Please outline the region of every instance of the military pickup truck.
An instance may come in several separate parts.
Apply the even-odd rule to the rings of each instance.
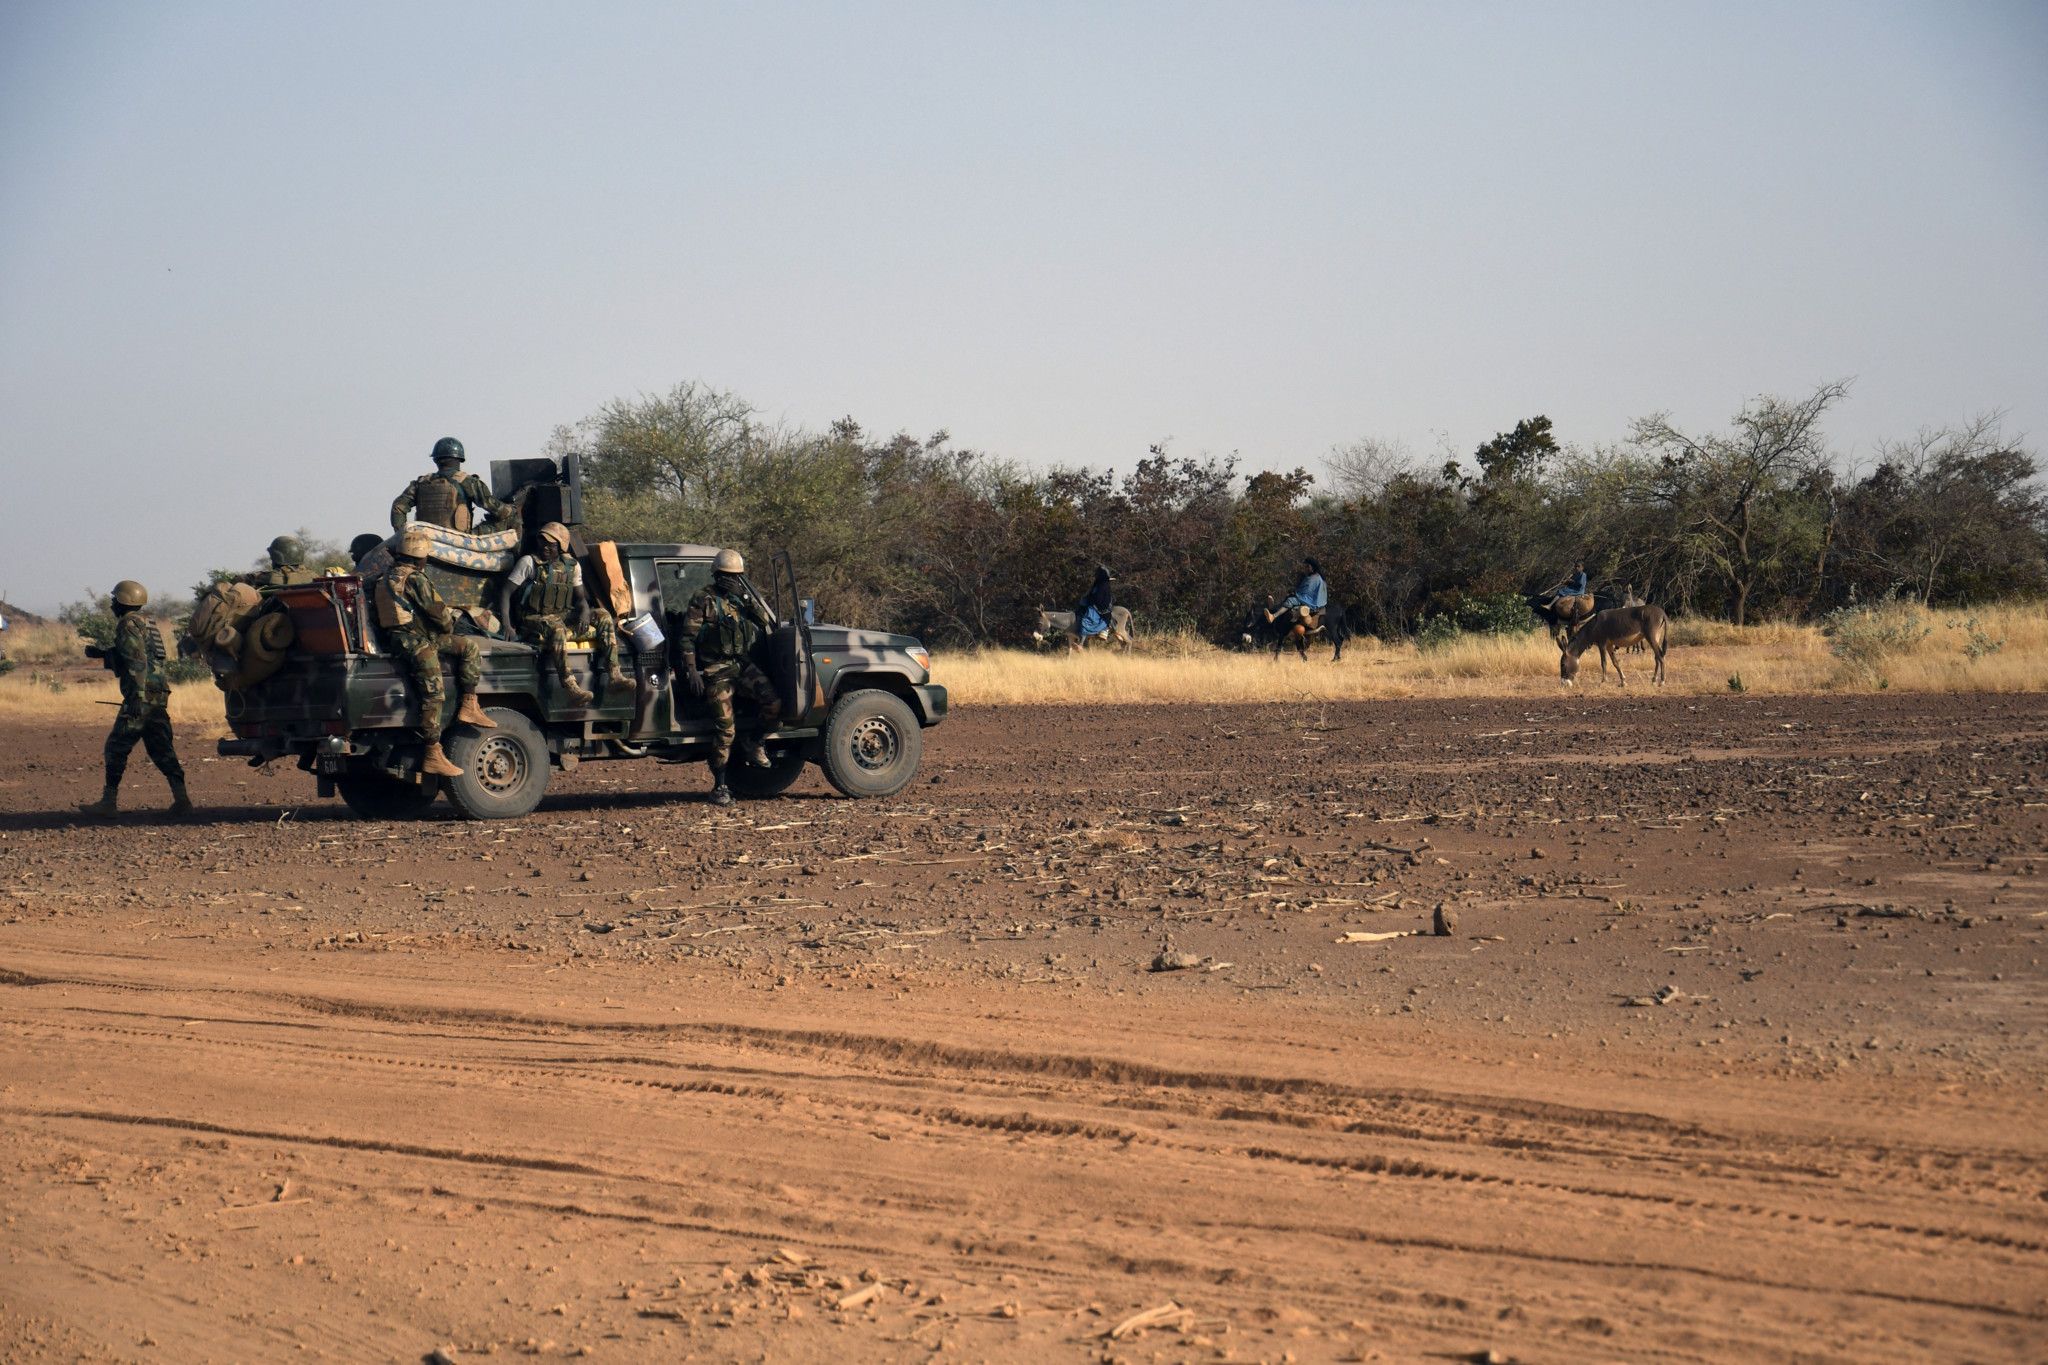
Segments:
[[[613,600],[629,591],[638,644],[622,629],[617,672],[607,693],[588,707],[571,706],[528,645],[485,637],[479,698],[498,728],[455,727],[443,746],[463,775],[442,780],[419,773],[418,700],[399,661],[380,647],[366,577],[340,574],[276,591],[268,611],[288,614],[290,643],[277,670],[247,688],[224,691],[231,737],[220,741],[219,752],[259,764],[290,757],[315,777],[321,797],[337,795],[362,817],[388,819],[421,816],[443,791],[460,814],[475,819],[517,818],[536,808],[555,768],[570,770],[587,761],[704,758],[714,726],[705,704],[670,684],[665,647],[654,644],[649,622],[665,633],[696,591],[710,582],[715,545],[617,543],[606,554],[625,578]],[[947,710],[946,689],[931,682],[929,654],[914,637],[811,623],[787,554],[752,581],[777,625],[761,641],[755,658],[780,692],[784,720],[765,740],[769,766],[748,766],[737,752],[726,777],[736,796],[759,799],[781,793],[815,762],[835,789],[850,797],[888,797],[913,780],[920,761],[923,729],[940,723]],[[588,642],[571,648],[572,669],[588,681]],[[450,684],[442,722],[451,720],[458,690]],[[455,572],[429,561],[429,575]]]

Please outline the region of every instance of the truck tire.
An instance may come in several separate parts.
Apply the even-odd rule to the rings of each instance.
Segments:
[[[733,762],[727,769],[727,784],[736,796],[747,799],[764,799],[780,795],[800,778],[807,764],[805,746],[800,746],[770,752],[771,765],[765,768],[757,767],[740,760]]]
[[[861,689],[839,699],[830,712],[822,742],[822,766],[831,785],[845,796],[857,798],[890,796],[912,781],[921,760],[922,734],[918,721],[908,705],[893,694],[879,689]]]
[[[414,781],[403,779],[382,771],[372,769],[359,772],[336,775],[335,785],[339,795],[352,812],[365,819],[383,821],[416,819],[424,816],[439,794],[440,786],[438,779],[427,777]]]
[[[464,817],[481,820],[518,818],[532,811],[542,798],[550,777],[550,755],[539,729],[523,715],[507,708],[491,707],[486,712],[498,725],[489,731],[458,726],[443,745],[450,760],[464,771],[460,776],[443,779],[451,802]]]

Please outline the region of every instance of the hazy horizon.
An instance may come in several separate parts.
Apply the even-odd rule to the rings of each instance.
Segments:
[[[1366,436],[1459,453],[1539,412],[1572,444],[1612,441],[1652,410],[1716,429],[1749,398],[1856,379],[1827,431],[1849,461],[1880,442],[2002,408],[2009,433],[2048,433],[2048,8],[2026,4],[1033,6],[368,5],[318,11],[258,5],[28,4],[0,12],[0,424],[13,525],[0,556],[0,597],[39,612],[128,576],[173,591],[301,526],[334,540],[387,526],[387,506],[443,434],[464,439],[473,469],[528,453],[608,400],[695,380],[742,394],[772,419],[817,428],[848,414],[876,433],[950,431],[958,444],[1029,463],[1130,467],[1151,442],[1288,469]]]

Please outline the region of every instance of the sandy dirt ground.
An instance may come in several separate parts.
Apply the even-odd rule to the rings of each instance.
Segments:
[[[2048,1024],[2042,955],[2048,919],[2048,698],[1644,698],[1605,693],[1547,701],[965,712],[932,733],[918,785],[891,802],[847,803],[809,776],[790,797],[714,811],[699,767],[586,763],[522,823],[363,823],[284,766],[261,772],[184,747],[206,818],[178,824],[146,809],[111,826],[75,826],[69,804],[97,794],[97,732],[0,733],[0,1355],[15,1361],[542,1358],[844,1360],[2038,1360],[2048,1355]],[[156,808],[164,789],[138,751],[127,799]]]

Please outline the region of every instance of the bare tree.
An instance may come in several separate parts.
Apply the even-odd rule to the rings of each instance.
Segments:
[[[1397,439],[1367,437],[1332,449],[1326,459],[1330,472],[1330,486],[1335,493],[1346,499],[1376,499],[1384,493],[1389,483],[1401,476],[1415,473],[1421,466],[1406,443]]]
[[[1847,396],[1849,380],[1827,382],[1799,401],[1769,395],[1755,400],[1735,416],[1727,432],[1694,437],[1680,430],[1664,412],[1640,419],[1632,427],[1631,441],[1656,458],[1649,494],[1674,509],[1679,533],[1713,566],[1728,588],[1731,621],[1745,625],[1751,596],[1759,580],[1789,548],[1783,518],[1776,516],[1790,500],[1782,496],[1799,478],[1829,461],[1820,424],[1827,411]]]

